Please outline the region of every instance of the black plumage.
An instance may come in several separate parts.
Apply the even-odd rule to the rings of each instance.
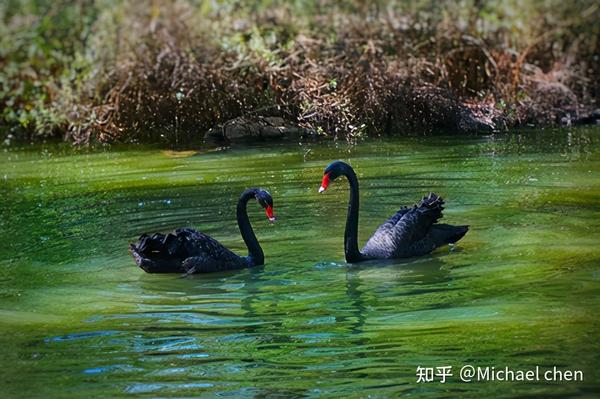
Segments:
[[[256,198],[258,202],[265,210],[270,221],[274,221],[272,210],[273,202],[271,195],[265,190],[254,188],[243,192],[238,202],[237,211],[237,219],[240,231],[249,251],[248,256],[239,256],[208,235],[190,228],[180,228],[169,234],[156,233],[151,235],[145,234],[141,235],[137,243],[130,245],[130,250],[137,265],[148,273],[201,273],[240,269],[264,264],[264,255],[250,224],[246,210],[246,205],[249,199]]]
[[[442,198],[433,193],[425,197],[417,204],[412,207],[404,207],[381,225],[377,229],[360,252],[358,248],[358,221],[359,195],[358,180],[354,171],[351,166],[341,161],[334,161],[325,170],[320,193],[328,187],[329,182],[342,175],[346,176],[350,185],[350,197],[344,243],[346,260],[351,263],[372,259],[382,259],[403,258],[424,255],[443,245],[454,243],[461,239],[468,231],[468,226],[455,226],[437,223],[443,216],[444,202]]]

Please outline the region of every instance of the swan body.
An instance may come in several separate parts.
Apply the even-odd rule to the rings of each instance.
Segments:
[[[151,235],[143,234],[135,244],[130,244],[130,250],[137,265],[148,273],[203,273],[241,269],[264,264],[264,254],[257,240],[249,221],[246,209],[246,205],[249,199],[255,198],[261,206],[265,209],[267,216],[272,223],[275,219],[272,211],[273,203],[272,196],[264,189],[253,188],[244,191],[240,197],[237,207],[237,219],[241,234],[250,254],[246,256],[239,256],[208,235],[190,228],[180,228],[166,235],[157,233]]]
[[[346,261],[350,263],[373,259],[387,259],[411,257],[424,255],[443,245],[454,243],[461,239],[468,231],[468,226],[455,226],[437,223],[443,216],[442,212],[444,203],[442,198],[433,193],[425,197],[417,204],[411,207],[403,207],[379,227],[369,239],[362,250],[358,250],[358,227],[359,193],[357,176],[351,166],[341,161],[335,161],[326,167],[319,192],[325,191],[331,181],[342,175],[346,176],[350,185],[350,195],[344,241]]]

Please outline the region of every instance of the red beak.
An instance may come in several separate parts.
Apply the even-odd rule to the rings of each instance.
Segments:
[[[266,215],[271,223],[273,223],[276,219],[273,213],[273,209],[270,205],[266,207],[265,210]]]
[[[322,180],[321,186],[319,189],[319,193],[321,193],[327,189],[329,184],[329,173],[325,173]]]

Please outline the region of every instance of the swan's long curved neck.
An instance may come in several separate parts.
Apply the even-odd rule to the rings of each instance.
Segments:
[[[264,265],[264,254],[262,249],[258,242],[249,220],[246,207],[248,202],[251,198],[255,198],[256,193],[255,190],[250,189],[244,191],[240,197],[237,206],[237,221],[241,235],[248,249],[249,253],[248,257],[253,265]]]
[[[357,176],[351,167],[348,167],[343,170],[342,174],[347,177],[350,187],[350,194],[344,240],[344,245],[346,261],[350,263],[356,262],[364,259],[363,254],[359,251],[358,244],[358,229],[359,207],[359,188]]]

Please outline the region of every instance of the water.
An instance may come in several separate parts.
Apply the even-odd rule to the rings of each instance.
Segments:
[[[52,145],[5,149],[0,155],[1,219],[0,258],[0,385],[8,397],[318,397],[462,396],[467,397],[597,396],[600,386],[599,318],[600,292],[600,128],[566,131],[524,132],[506,135],[417,138],[369,141],[353,147],[343,143],[300,144],[294,143],[189,152],[137,147],[88,150]],[[410,204],[432,190],[447,200],[444,222],[472,225],[471,231],[454,249],[444,248],[424,258],[355,266],[344,264],[342,242],[348,187],[337,180],[325,194],[317,194],[324,166],[332,159],[346,159],[356,168],[361,184],[360,243],[402,204]],[[144,231],[166,231],[181,226],[195,226],[240,253],[244,250],[235,221],[235,203],[243,188],[262,185],[273,193],[278,222],[271,227],[259,207],[249,203],[249,214],[266,255],[266,266],[252,270],[181,278],[175,275],[149,275],[136,268],[127,250],[128,243]],[[583,370],[584,382],[461,382],[457,372],[466,364],[525,370],[535,367]],[[416,367],[453,366],[448,382],[416,383]]]

